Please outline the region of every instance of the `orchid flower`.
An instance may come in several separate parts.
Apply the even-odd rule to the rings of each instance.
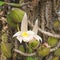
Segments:
[[[38,19],[37,19],[33,28],[33,30],[28,30],[28,23],[27,18],[27,14],[25,12],[21,25],[21,31],[19,31],[12,36],[15,37],[20,41],[18,42],[22,43],[22,41],[27,42],[28,42],[35,39],[36,40],[41,41],[42,43],[42,39],[38,34],[37,36],[38,28]]]

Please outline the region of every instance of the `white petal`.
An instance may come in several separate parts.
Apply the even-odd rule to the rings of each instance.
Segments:
[[[27,31],[28,30],[27,26],[28,26],[27,18],[27,14],[25,12],[21,25],[21,31]]]
[[[40,36],[36,35],[34,35],[34,38],[38,40],[39,42],[39,39],[42,43],[42,38]]]
[[[37,35],[38,29],[38,19],[37,19],[33,28],[33,33],[34,31]]]
[[[27,42],[31,39],[27,38],[23,38],[24,43],[25,42]]]
[[[28,42],[34,38],[31,36],[30,36],[28,37],[23,38],[24,43],[25,42]]]
[[[34,35],[35,33],[34,32],[30,30],[31,31],[27,31],[28,34],[30,35]]]
[[[16,33],[12,36],[15,37],[21,35],[21,34],[20,30],[19,32]]]
[[[21,44],[22,42],[22,37],[18,36],[17,37],[18,40]]]

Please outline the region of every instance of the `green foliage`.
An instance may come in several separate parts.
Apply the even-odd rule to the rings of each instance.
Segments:
[[[3,43],[2,41],[1,46],[2,53],[5,54],[3,55],[9,58],[10,56],[11,58],[11,45],[7,43]]]
[[[38,60],[38,58],[36,57],[27,57],[27,59],[25,60]]]
[[[25,12],[20,9],[16,8],[16,9],[10,11],[10,12],[7,16],[7,21],[10,26],[11,24],[14,25],[17,23],[20,23],[22,20],[25,13]]]
[[[22,20],[25,13],[25,12],[20,9],[16,8],[15,9],[10,11],[10,12],[7,16],[7,20],[8,24],[12,27],[16,27],[18,23],[20,23]]]
[[[2,36],[2,42],[7,42],[8,39],[7,34],[8,33],[4,33]]]
[[[13,22],[9,15],[7,15],[7,20],[8,24],[12,27],[17,27],[17,24]]]
[[[49,37],[47,43],[52,47],[57,46],[55,45],[59,42],[58,41],[57,39],[53,37]]]
[[[25,50],[23,46],[24,45],[20,45],[18,49],[23,52],[25,52]]]
[[[0,1],[0,6],[4,5],[5,3],[6,2]]]
[[[37,51],[38,55],[43,57],[48,55],[50,52],[50,48],[49,48],[42,46],[38,48]]]
[[[55,56],[60,56],[60,48],[58,48],[54,53]]]
[[[30,53],[34,52],[32,51],[34,50],[30,47],[29,46],[27,52]]]

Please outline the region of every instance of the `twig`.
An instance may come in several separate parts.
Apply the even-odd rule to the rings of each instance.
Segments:
[[[53,34],[49,32],[47,32],[38,27],[38,29],[41,33],[52,37],[59,38],[60,38],[60,35],[56,34]],[[28,20],[28,22],[32,28],[34,25]]]
[[[23,3],[22,4],[10,3],[5,2],[5,4],[12,6],[18,7],[22,7],[28,4],[29,4],[29,2]]]
[[[15,49],[14,50],[15,52],[20,54],[24,56],[32,56],[36,55],[36,52],[30,54],[22,52],[22,51]]]

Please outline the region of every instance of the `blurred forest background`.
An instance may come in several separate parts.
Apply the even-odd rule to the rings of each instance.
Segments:
[[[0,0],[1,1],[2,1],[0,4],[0,60],[60,60],[60,0]],[[38,32],[38,36],[39,34],[42,38],[43,42],[42,41],[41,46],[38,46],[40,47],[36,49],[32,52],[26,53],[26,51],[24,52],[24,50],[22,46],[20,48],[20,52],[16,52],[14,49],[14,48],[18,49],[18,46],[22,45],[18,43],[20,42],[16,42],[17,40],[12,38],[13,34],[15,34],[17,31],[18,30],[14,27],[9,26],[8,22],[7,21],[7,15],[11,10],[13,8],[17,8],[21,9],[27,13],[28,19],[29,23],[28,21],[29,27],[28,25],[29,29],[32,29],[33,26],[37,18],[38,18],[38,26],[39,24]],[[46,47],[46,45],[50,45],[51,46],[50,49],[49,47]],[[3,3],[6,2],[5,4]],[[20,22],[19,24],[21,24]],[[47,48],[48,48],[49,48],[48,50]],[[24,53],[22,53],[23,51]],[[39,49],[40,48],[42,49]],[[31,54],[33,55],[30,55]]]

